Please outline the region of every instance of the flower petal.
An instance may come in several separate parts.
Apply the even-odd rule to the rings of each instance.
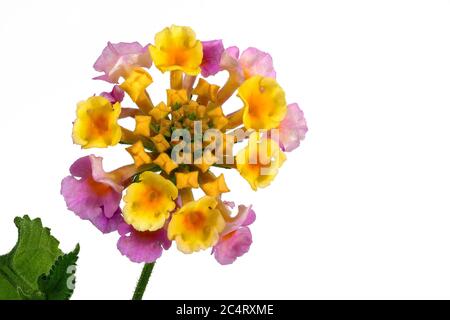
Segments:
[[[238,60],[239,58],[239,48],[235,46],[231,46],[233,47],[226,48],[221,57],[220,64],[220,66],[222,70],[226,70],[231,73],[238,75],[243,79],[242,69],[241,68]]]
[[[115,104],[117,102],[122,102],[124,98],[124,92],[120,87],[120,86],[115,85],[112,90],[111,92],[103,92],[99,95],[109,100],[111,104]]]
[[[272,58],[269,54],[258,49],[253,47],[250,47],[244,51],[239,59],[239,62],[244,74],[244,77],[247,79],[253,76],[258,75],[272,78],[276,78],[276,73],[273,66],[273,62]]]
[[[122,193],[111,186],[117,184],[106,176],[101,164],[102,158],[91,155],[79,159],[69,168],[72,175],[63,179],[61,185],[61,192],[66,202],[67,208],[84,220],[88,220],[104,233],[108,233],[116,230],[119,222],[122,221],[121,212],[119,208]],[[99,179],[99,172],[103,173],[102,179]],[[94,173],[97,172],[97,178]]]
[[[225,265],[233,263],[237,258],[243,255],[248,252],[252,243],[252,235],[250,229],[247,227],[243,227],[224,236],[220,239],[218,243],[214,246],[213,251],[215,258],[220,264]]]
[[[223,40],[213,40],[209,41],[202,41],[203,51],[203,59],[201,65],[201,72],[202,76],[207,77],[217,74],[221,70],[220,65],[221,56],[224,51],[224,47],[222,41]]]
[[[121,193],[123,190],[123,186],[120,184],[107,173],[103,168],[103,158],[92,155],[89,156],[90,159],[91,167],[91,174],[93,179],[98,182],[109,186],[114,189],[117,193]]]
[[[85,178],[83,177],[88,177],[91,173],[92,168],[91,167],[91,163],[90,156],[86,156],[76,160],[71,166],[69,170],[71,174],[72,175],[78,177]]]
[[[72,135],[74,143],[79,145],[83,148],[91,148],[95,147],[102,148],[118,144],[121,138],[121,128],[117,121],[120,115],[121,111],[120,103],[111,104],[107,98],[100,96],[94,96],[77,104],[77,117],[74,123]]]
[[[149,231],[155,231],[164,227],[166,221],[170,216],[170,212],[175,209],[175,200],[178,195],[178,190],[171,181],[154,172],[146,171],[139,175],[139,181],[131,184],[127,189],[126,195],[124,197],[125,206],[123,210],[125,221],[135,229],[142,232]]]
[[[225,226],[225,221],[221,213],[217,208],[218,201],[214,197],[206,196],[198,200],[189,202],[180,209],[174,213],[168,225],[168,238],[176,241],[178,249],[185,253],[193,253],[193,252],[206,249],[215,245],[219,239],[219,235],[223,230]]]
[[[227,223],[225,228],[221,234],[224,235],[232,232],[240,228],[240,227],[244,227],[249,225],[253,223],[256,219],[256,215],[250,204],[250,206],[238,205],[238,213],[233,217],[231,217],[231,213],[227,212],[225,216]],[[222,203],[229,207],[226,201]]]
[[[64,178],[61,185],[61,192],[66,202],[67,207],[82,219],[84,220],[88,220],[98,228],[102,233],[108,233],[117,230],[118,223],[122,220],[121,213],[119,207],[121,198],[121,194],[115,193],[112,189],[103,195],[97,194],[95,190],[92,189],[92,182],[87,179],[78,180],[71,176]]]
[[[162,254],[163,248],[167,250],[170,246],[170,242],[167,238],[167,234],[165,228],[154,232],[140,232],[133,229],[127,234],[122,234],[117,243],[117,247],[122,254],[126,256],[132,261],[138,263],[151,263],[157,260]]]
[[[286,116],[280,124],[279,129],[279,143],[282,150],[289,152],[294,150],[300,145],[300,141],[304,139],[306,134],[308,130],[307,124],[305,119],[303,111],[299,108],[298,104],[294,103],[287,106],[287,112]]]
[[[119,207],[109,219],[106,215],[99,215],[95,217],[90,220],[94,226],[95,226],[102,232],[106,234],[106,233],[110,233],[117,230],[119,225],[123,222],[123,218],[122,217],[120,208]]]
[[[202,43],[196,39],[195,31],[188,27],[172,25],[171,27],[167,27],[155,35],[155,44],[149,46],[149,50],[156,67],[162,72],[180,70],[189,75],[195,75],[199,74],[201,70],[200,67],[203,57]]]
[[[149,68],[152,63],[150,55],[148,51],[148,46],[144,47],[137,42],[127,43],[122,42],[115,44],[108,42],[101,55],[94,64],[94,70],[105,73],[104,74],[93,79],[108,81],[106,82],[117,83],[120,77],[125,75],[130,70],[135,67],[144,67]]]
[[[272,78],[256,75],[246,80],[238,89],[238,95],[244,103],[244,109],[243,120],[244,126],[248,129],[270,129],[277,128],[285,117],[287,110],[287,105],[284,91],[278,83]]]

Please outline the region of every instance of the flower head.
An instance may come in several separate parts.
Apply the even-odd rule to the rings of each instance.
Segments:
[[[102,167],[102,158],[91,155],[81,158],[74,162],[70,168],[71,175],[63,179],[61,185],[61,192],[69,209],[84,220],[88,220],[104,233],[108,233],[116,230],[119,222],[122,222],[121,212],[119,207],[123,188],[116,176],[105,172]]]
[[[115,145],[121,140],[121,129],[117,122],[121,111],[121,107],[119,103],[111,104],[109,100],[101,96],[93,96],[87,100],[79,103],[77,107],[77,118],[74,123],[73,128],[73,140],[75,144],[79,144],[83,148],[90,148],[95,147],[102,148]]]
[[[117,83],[120,77],[123,77],[127,75],[129,71],[136,67],[143,67],[150,68],[152,63],[147,46],[145,47],[141,46],[138,42],[126,43],[122,42],[115,44],[108,42],[101,55],[94,64],[94,69],[100,72],[104,72],[104,74],[95,78],[96,79],[102,80],[113,83]]]
[[[220,63],[221,57],[224,51],[224,47],[222,41],[223,40],[213,40],[209,41],[202,41],[203,53],[203,59],[201,65],[201,72],[202,76],[207,77],[217,74],[221,70]]]
[[[186,204],[173,215],[168,227],[168,236],[170,240],[175,240],[179,250],[185,253],[190,253],[214,246],[218,241],[220,232],[225,228],[225,221],[217,207],[218,202],[214,197],[206,196],[199,200],[190,202]]]
[[[180,70],[190,75],[196,75],[200,73],[200,64],[202,63],[203,55],[202,43],[196,39],[195,31],[188,27],[172,25],[170,28],[166,28],[155,35],[155,44],[149,47],[150,53],[156,67],[162,72]]]
[[[104,74],[96,78],[116,84],[110,92],[104,92],[78,104],[77,117],[73,126],[73,141],[85,148],[114,146],[120,142],[132,157],[132,163],[107,173],[102,169],[101,158],[91,156],[79,159],[71,168],[71,175],[63,180],[61,191],[69,208],[82,218],[90,221],[103,232],[118,230],[120,237],[117,246],[120,252],[132,261],[139,263],[153,263],[174,240],[182,253],[190,253],[210,248],[219,264],[230,264],[248,251],[252,242],[252,235],[249,226],[255,219],[255,214],[251,207],[239,206],[237,214],[231,214],[234,204],[220,200],[231,190],[226,182],[225,171],[237,170],[254,190],[268,186],[275,177],[286,158],[284,151],[291,151],[297,147],[308,129],[302,112],[295,103],[287,106],[284,92],[275,79],[276,75],[271,56],[267,53],[252,47],[241,52],[237,46],[225,49],[221,40],[199,42],[192,28],[173,25],[156,34],[154,44],[144,47],[137,43],[108,44],[93,67]],[[146,90],[154,81],[148,69],[152,63],[162,72],[171,71],[165,99],[153,102],[151,95],[153,90]],[[224,70],[228,71],[228,79],[221,85],[203,79]],[[235,93],[243,102],[231,112],[226,103]],[[120,109],[125,92],[131,100],[132,106]],[[247,139],[249,144],[236,154],[236,146]],[[118,208],[124,189],[123,209]],[[194,193],[205,194],[195,201]],[[123,119],[125,127],[118,125],[119,119]],[[231,169],[217,173],[218,168]]]
[[[125,206],[123,210],[123,215],[126,222],[134,227],[138,231],[154,231],[163,227],[170,214],[171,211],[175,209],[175,200],[178,195],[178,191],[172,182],[153,172],[148,171],[143,173],[139,176],[139,181],[132,184],[128,187],[124,198]]]
[[[280,123],[284,118],[287,110],[287,106],[284,91],[274,79],[260,76],[254,76],[246,81],[238,88],[238,95],[244,103],[243,121],[244,125],[247,129],[270,129],[278,127]]]
[[[140,232],[136,230],[131,226],[123,222],[119,225],[118,229],[120,236],[117,245],[118,250],[132,261],[138,263],[151,263],[157,260],[162,255],[163,249],[167,250],[171,247],[171,242],[167,237],[167,232],[164,228],[151,232],[150,231]]]
[[[280,149],[276,142],[269,138],[263,138],[259,141],[258,133],[254,133],[250,137],[248,146],[239,152],[236,157],[236,167],[239,172],[249,183],[253,190],[257,190],[259,188],[267,187],[273,180],[277,174],[279,169],[286,159],[285,155]]]
[[[252,243],[252,235],[248,226],[254,222],[256,218],[255,212],[253,211],[251,207],[240,205],[238,209],[238,214],[232,218],[226,205],[223,205],[221,210],[226,218],[227,223],[225,228],[221,234],[218,243],[214,246],[212,251],[216,259],[220,264],[225,265],[233,263],[237,258],[248,252]]]

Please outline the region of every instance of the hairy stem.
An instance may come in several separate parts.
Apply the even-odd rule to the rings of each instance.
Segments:
[[[149,280],[154,266],[155,262],[151,263],[146,263],[144,266],[139,279],[135,290],[133,295],[132,300],[142,300],[142,298],[146,289]]]

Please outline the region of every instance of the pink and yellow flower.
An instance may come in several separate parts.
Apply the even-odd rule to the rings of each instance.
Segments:
[[[73,140],[75,144],[81,145],[82,148],[91,148],[95,147],[102,148],[116,145],[121,140],[121,128],[117,122],[120,115],[121,109],[120,103],[111,104],[109,100],[101,96],[92,96],[88,100],[80,102],[77,107],[77,117],[73,126]]]
[[[149,47],[150,53],[156,67],[162,72],[179,70],[189,75],[196,75],[200,73],[200,64],[202,63],[203,55],[202,43],[197,39],[194,31],[189,27],[172,25],[170,28],[166,28],[155,35],[155,44]]]
[[[118,230],[117,249],[135,263],[154,263],[174,240],[180,252],[190,253],[211,248],[215,258],[222,265],[230,264],[247,252],[252,244],[252,234],[249,227],[255,220],[255,214],[251,207],[239,206],[236,214],[231,213],[235,205],[221,200],[224,194],[232,190],[225,180],[225,173],[216,172],[217,168],[236,169],[254,190],[268,186],[274,179],[286,158],[284,151],[291,151],[297,147],[308,130],[304,116],[297,104],[287,105],[284,91],[277,82],[272,57],[267,53],[252,47],[240,52],[237,47],[224,48],[222,40],[200,42],[191,28],[173,25],[156,34],[154,44],[142,47],[138,42],[108,44],[93,67],[103,74],[96,78],[115,84],[110,92],[104,92],[79,103],[72,133],[74,143],[86,148],[115,146],[120,142],[132,157],[133,163],[106,173],[102,167],[102,158],[90,156],[79,159],[70,168],[71,175],[63,179],[61,189],[68,208],[84,220],[88,220],[104,233]],[[153,82],[150,68],[153,63],[162,73],[170,71],[170,82],[166,88],[166,99],[154,105],[148,88]],[[203,79],[224,70],[230,75],[224,85]],[[228,114],[226,103],[236,92],[242,103],[235,106],[234,112]],[[125,92],[131,99],[132,107],[120,108]],[[248,139],[248,146],[236,153],[235,145]],[[194,199],[194,192],[204,195]],[[120,208],[121,199],[125,205]]]
[[[259,135],[255,133],[250,136],[249,143],[246,148],[242,149],[236,156],[236,166],[241,176],[247,180],[253,190],[266,187],[273,181],[277,174],[279,169],[283,164],[286,159],[285,154],[280,149],[278,144],[270,138],[263,138],[259,141]]]
[[[280,146],[283,151],[290,152],[299,147],[301,139],[303,141],[308,130],[307,124],[304,115],[303,111],[299,108],[298,104],[294,103],[287,106],[287,113],[285,117],[278,127],[278,137]]]
[[[238,208],[238,212],[236,216],[232,217],[230,209],[234,208],[234,203],[222,203],[221,207],[221,211],[226,221],[226,226],[220,236],[218,243],[213,247],[212,252],[219,263],[223,265],[231,264],[238,258],[248,252],[252,243],[252,234],[248,226],[254,222],[256,218],[255,213],[252,208],[241,205]]]
[[[155,231],[162,228],[169,217],[171,211],[175,209],[175,200],[178,195],[178,190],[172,182],[153,172],[147,171],[139,175],[139,181],[131,184],[128,188],[124,198],[125,206],[123,210],[124,220],[135,229],[142,232],[149,231]]]
[[[206,196],[199,200],[190,202],[186,204],[180,209],[174,213],[168,227],[168,239],[176,241],[178,249],[185,253],[190,253],[206,249],[215,245],[219,239],[219,235],[225,227],[225,221],[220,212],[217,208],[218,202],[214,197]]]
[[[118,102],[122,102],[124,98],[124,92],[119,86],[115,85],[114,86],[111,92],[103,92],[99,95],[109,100],[112,105],[113,105]]]
[[[221,58],[224,51],[224,47],[222,41],[223,40],[213,40],[209,41],[202,41],[203,53],[203,59],[201,65],[201,72],[202,76],[207,77],[217,74],[221,70],[220,63]]]
[[[246,81],[238,88],[238,95],[244,103],[243,114],[242,114],[244,126],[248,129],[272,129],[278,127],[285,116],[287,111],[287,106],[284,91],[274,79],[260,76],[254,76]]]
[[[119,207],[122,195],[123,186],[122,183],[135,171],[127,166],[115,172],[107,173],[103,170],[102,163],[102,158],[91,155],[81,158],[74,162],[70,168],[71,175],[63,179],[61,185],[61,192],[66,202],[68,209],[72,211],[83,220],[88,220],[104,233],[108,233],[117,230],[118,223],[122,221],[121,212]]]
[[[171,246],[171,242],[167,237],[167,231],[163,228],[152,232],[148,231],[142,232],[135,230],[132,226],[123,222],[119,224],[118,230],[120,235],[117,245],[118,250],[125,256],[126,256],[132,261],[138,263],[151,263],[156,261],[162,254],[163,250],[168,250]]]

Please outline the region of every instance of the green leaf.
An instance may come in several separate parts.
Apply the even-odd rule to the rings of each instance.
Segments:
[[[75,278],[76,264],[80,247],[78,244],[73,251],[58,258],[47,275],[43,275],[39,278],[38,283],[40,291],[44,294],[47,300],[68,300],[72,296],[75,283]]]
[[[57,259],[63,254],[59,247],[59,241],[50,234],[50,229],[43,227],[41,220],[39,218],[32,220],[27,215],[22,218],[16,217],[14,222],[18,230],[18,240],[14,248],[7,254],[0,257],[0,300],[5,299],[45,299],[47,295],[39,290],[38,279],[44,274],[48,274]]]

